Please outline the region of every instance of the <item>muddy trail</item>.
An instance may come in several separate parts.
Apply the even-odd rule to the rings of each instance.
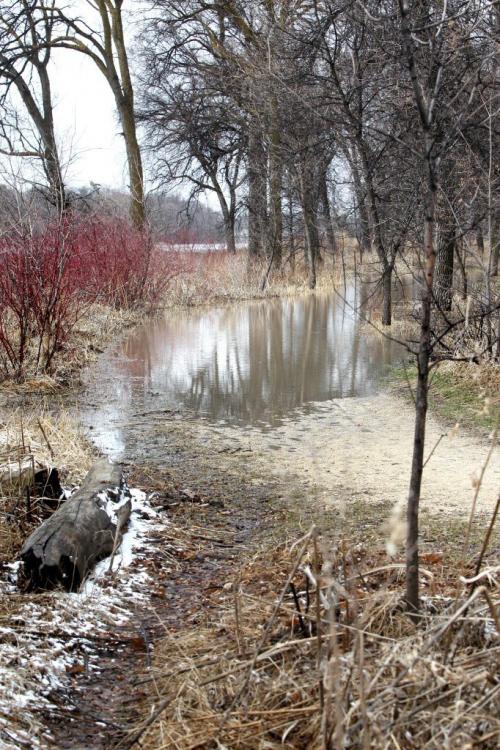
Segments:
[[[15,616],[28,632],[17,652],[29,651],[22,668],[38,668],[37,687],[23,700],[12,690],[21,729],[0,748],[104,750],[137,746],[136,726],[162,703],[153,700],[155,680],[155,645],[160,639],[216,617],[222,600],[238,577],[242,563],[261,549],[285,540],[294,541],[316,522],[326,538],[362,538],[365,546],[385,553],[389,519],[405,499],[410,466],[414,414],[410,403],[383,392],[380,380],[395,355],[381,340],[366,337],[341,310],[336,313],[315,297],[308,302],[260,304],[169,318],[166,323],[150,324],[104,355],[88,375],[85,390],[68,404],[100,451],[121,464],[131,486],[148,494],[135,510],[135,544],[130,561],[116,572],[102,569],[85,595],[27,597]],[[477,504],[479,522],[492,507],[500,481],[499,450],[491,454],[487,437],[456,434],[430,415],[427,436],[428,465],[423,487],[421,535],[422,552],[434,551],[437,539],[458,550],[463,542],[463,525],[474,497],[474,481],[489,458]],[[57,655],[64,655],[55,680],[47,680],[40,653],[45,627],[56,632]],[[256,344],[268,331],[268,343]],[[19,637],[6,629],[5,638]],[[37,703],[39,689],[46,697]],[[53,643],[46,653],[56,653]]]
[[[214,464],[212,451],[197,450],[185,427],[178,424],[168,432],[155,430],[153,415],[148,415],[147,421],[136,423],[136,437],[142,442],[147,436],[150,456],[138,463],[131,451],[120,461],[131,485],[139,487],[151,495],[151,506],[168,521],[163,530],[151,529],[143,540],[148,560],[141,564],[155,580],[145,599],[138,603],[132,587],[128,622],[115,628],[107,626],[95,641],[93,659],[96,668],[88,671],[75,669],[67,690],[50,696],[55,709],[46,713],[44,721],[50,740],[48,747],[64,750],[105,750],[115,747],[127,748],[134,737],[134,727],[143,717],[145,688],[155,678],[152,662],[156,640],[197,623],[201,616],[205,621],[211,610],[216,614],[218,596],[226,584],[234,580],[242,560],[250,553],[258,539],[278,526],[282,512],[279,508],[280,489],[274,481],[259,483],[242,477]],[[138,570],[133,566],[128,570],[131,577],[137,576]],[[162,441],[162,450],[152,447]]]

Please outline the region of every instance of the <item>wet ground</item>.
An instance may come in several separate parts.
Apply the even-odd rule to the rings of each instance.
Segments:
[[[81,406],[81,415],[99,448],[114,458],[175,466],[177,453],[168,446],[172,436],[186,442],[196,453],[196,446],[216,446],[242,474],[252,470],[286,483],[291,477],[306,489],[307,503],[319,503],[327,509],[340,505],[344,496],[394,504],[405,502],[410,472],[414,418],[412,402],[388,394],[385,379],[391,365],[408,356],[401,346],[363,326],[355,312],[369,293],[368,287],[347,287],[344,300],[335,293],[242,303],[219,308],[174,311],[137,329],[125,342],[99,360]],[[467,514],[474,496],[474,484],[489,454],[489,439],[454,431],[429,415],[427,427],[427,457],[433,452],[425,473],[421,505],[433,514]],[[500,482],[499,449],[491,455],[478,498],[478,511],[492,508]],[[178,438],[181,426],[187,429],[185,438]]]
[[[396,344],[367,332],[353,314],[357,294],[352,287],[345,306],[335,296],[309,295],[301,298],[247,303],[218,309],[177,312],[137,330],[126,341],[104,355],[91,373],[76,408],[98,447],[119,462],[130,475],[132,484],[154,493],[153,505],[171,526],[161,538],[153,530],[147,543],[155,585],[146,603],[130,599],[130,619],[114,631],[109,622],[97,651],[100,670],[73,674],[66,694],[57,696],[62,708],[45,717],[56,748],[71,750],[129,747],[137,720],[146,707],[140,705],[145,686],[152,680],[151,663],[155,640],[167,632],[174,633],[216,608],[217,593],[236,576],[240,562],[263,538],[293,535],[320,517],[330,522],[335,534],[343,534],[349,516],[367,509],[359,533],[377,513],[389,518],[393,505],[404,500],[409,474],[413,420],[411,404],[383,392],[383,375],[403,355]],[[428,466],[423,504],[430,514],[467,515],[473,496],[471,475],[479,472],[489,453],[489,441],[462,435],[448,437],[446,429],[433,418],[429,420],[427,454],[438,443]],[[487,510],[494,502],[500,481],[498,451],[491,459],[479,498],[480,510]]]

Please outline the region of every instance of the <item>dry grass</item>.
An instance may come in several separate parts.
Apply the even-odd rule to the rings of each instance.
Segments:
[[[426,594],[421,618],[416,625],[400,607],[402,565],[343,541],[335,548],[317,549],[314,530],[296,544],[263,549],[242,568],[236,581],[225,584],[212,598],[204,626],[167,634],[156,653],[147,720],[122,746],[129,748],[139,741],[148,750],[210,748],[394,748],[497,748],[500,734],[500,690],[498,679],[500,645],[498,629],[498,566],[482,577],[477,588],[454,577],[440,554],[423,555],[423,587]],[[318,588],[316,570],[321,570]]]
[[[102,305],[94,304],[80,320],[71,339],[58,363],[54,373],[54,378],[60,382],[70,381],[80,371],[94,361],[103,350],[126,330],[144,320],[144,313],[137,310],[122,310]]]
[[[284,263],[283,271],[271,273],[263,291],[262,282],[267,270],[267,262],[258,262],[249,267],[246,253],[235,254],[222,253],[194,256],[191,274],[176,278],[167,290],[164,302],[166,306],[196,306],[298,294],[310,291],[308,281],[307,270],[302,262],[297,262],[295,269]],[[317,289],[331,289],[340,271],[338,266],[334,268],[328,257],[318,268]]]
[[[466,383],[471,383],[483,393],[485,397],[490,399],[490,406],[500,405],[500,368],[497,363],[485,361],[479,366],[473,363],[455,362],[444,362],[439,366],[439,370],[443,373],[451,374],[456,380]]]
[[[81,482],[95,458],[95,451],[84,437],[74,418],[64,411],[53,417],[42,407],[35,413],[26,414],[21,408],[0,416],[0,562],[12,561],[19,548],[33,526],[37,524],[44,513],[43,505],[34,497],[30,502],[30,507],[28,512],[26,490],[33,485],[34,472],[44,468],[57,467],[62,482],[68,484]]]
[[[78,376],[82,369],[92,363],[104,349],[109,344],[124,331],[142,320],[145,315],[138,311],[117,309],[99,304],[93,304],[84,313],[71,333],[70,337],[55,358],[51,373],[36,372],[34,351],[28,350],[23,379],[5,379],[0,382],[1,392],[19,395],[43,394],[50,395],[60,390],[62,386],[70,385],[78,381]]]

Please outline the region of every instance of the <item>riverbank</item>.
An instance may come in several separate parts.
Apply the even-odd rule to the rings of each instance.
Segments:
[[[430,379],[429,406],[431,412],[450,428],[457,424],[463,429],[472,431],[478,434],[488,434],[498,425],[500,416],[500,365],[487,362],[481,364],[442,362],[432,371]],[[416,367],[410,364],[406,367],[392,367],[388,378],[388,384],[391,390],[412,403],[416,380]]]
[[[14,695],[29,691],[30,706],[17,702],[15,716],[24,746],[44,748],[102,750],[131,747],[137,736],[146,749],[209,747],[218,741],[228,747],[322,747],[325,723],[336,709],[346,717],[341,736],[355,748],[360,725],[372,746],[381,748],[388,718],[378,701],[385,694],[398,695],[398,715],[390,718],[391,732],[403,748],[413,715],[427,727],[431,718],[421,694],[439,711],[437,742],[446,734],[460,747],[480,736],[486,749],[496,741],[496,695],[490,686],[495,652],[494,614],[483,591],[471,602],[467,616],[453,621],[453,601],[466,602],[500,484],[498,450],[491,455],[486,437],[452,430],[430,417],[421,516],[421,583],[425,604],[420,627],[413,625],[399,605],[403,590],[402,515],[410,469],[413,411],[410,403],[387,393],[315,401],[306,397],[311,378],[302,368],[294,385],[303,407],[285,409],[272,423],[234,423],[201,416],[193,407],[163,403],[160,393],[173,366],[160,347],[156,352],[150,340],[104,358],[86,374],[86,386],[73,405],[97,445],[120,460],[132,485],[148,492],[149,500],[135,509],[134,522],[142,523],[135,557],[113,574],[92,580],[92,596],[85,602],[65,594],[10,596],[3,635],[9,673],[25,680]],[[351,368],[337,351],[324,371],[340,373],[346,386],[373,373],[376,349],[359,350],[355,338],[349,351],[359,364]],[[39,441],[57,466],[65,444],[63,428],[56,444],[57,422],[45,438],[35,422],[25,441],[31,445]],[[325,349],[311,324],[320,309],[312,305],[313,316],[296,307],[289,320],[301,320],[306,334],[304,356]],[[493,542],[481,558],[484,588],[494,602],[499,551]],[[266,365],[268,348],[275,364],[288,347],[261,345],[252,353],[274,383],[278,372]],[[240,392],[248,393],[240,356],[236,407],[241,408]],[[14,714],[5,703],[0,708],[8,738]],[[457,725],[455,708],[458,698],[472,718]],[[224,357],[215,358],[218,382],[232,382],[222,376],[222,364],[230,359],[223,346]],[[341,313],[333,343],[350,327]],[[241,326],[232,322],[229,335],[241,344]],[[312,535],[306,539],[313,523],[318,530],[317,553]],[[14,636],[10,623],[30,622]],[[456,653],[458,669],[446,661],[450,649]],[[330,687],[340,680],[343,704]],[[487,463],[474,509],[478,476]],[[291,363],[283,360],[280,371],[290,376]],[[324,311],[325,330],[331,332],[331,315]],[[272,316],[256,316],[267,330]],[[75,600],[82,608],[82,621],[75,619]],[[56,652],[56,673],[46,667]],[[174,341],[175,326],[167,337],[170,350]],[[321,592],[314,584],[321,567]],[[254,366],[258,383],[267,382]],[[409,664],[415,678],[405,679]],[[181,347],[182,360],[193,358]],[[450,686],[443,699],[443,679]],[[294,335],[294,350],[302,352]]]
[[[0,408],[8,406],[9,399],[14,400],[19,397],[56,395],[79,386],[81,373],[92,365],[108,346],[112,346],[118,339],[146,319],[146,313],[139,309],[118,309],[109,305],[93,304],[82,315],[56,354],[49,372],[37,372],[29,352],[26,358],[26,369],[21,377],[5,376],[0,382]]]

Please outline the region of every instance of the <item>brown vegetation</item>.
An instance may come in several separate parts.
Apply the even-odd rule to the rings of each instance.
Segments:
[[[0,413],[0,565],[13,562],[22,544],[32,529],[45,517],[53,511],[53,506],[46,506],[43,500],[43,491],[38,493],[41,497],[34,492],[34,474],[42,469],[57,468],[61,481],[67,486],[79,483],[88,470],[95,456],[95,450],[84,437],[74,417],[63,411],[54,416],[42,406],[33,413],[20,408],[13,411]]]
[[[478,580],[456,579],[449,557],[441,552],[423,554],[420,561],[424,604],[418,623],[412,622],[401,606],[403,562],[397,559],[388,564],[387,557],[345,538],[333,546],[321,541],[314,530],[294,543],[262,548],[219,590],[208,594],[209,612],[203,625],[167,634],[156,653],[148,717],[132,739],[141,738],[141,746],[153,750],[172,748],[305,748],[387,748],[496,747],[500,730],[497,719],[500,707],[496,679],[498,664],[498,620],[492,588],[498,581],[498,566],[489,567]],[[474,576],[474,566],[469,566],[465,575]],[[315,586],[319,571],[320,587]]]

